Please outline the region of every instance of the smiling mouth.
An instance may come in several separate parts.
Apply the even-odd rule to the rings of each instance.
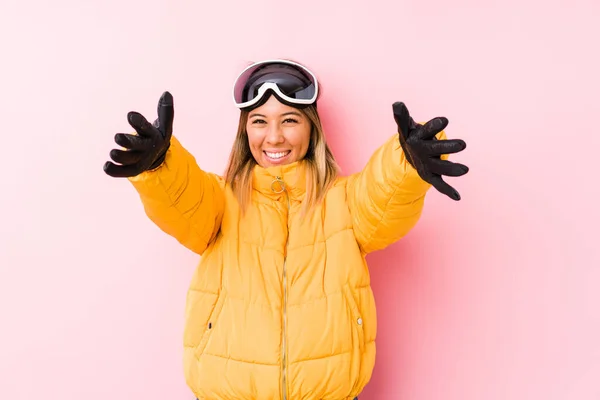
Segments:
[[[275,152],[269,152],[265,151],[263,152],[266,156],[269,159],[275,161],[280,160],[284,158],[290,154],[292,152],[289,150],[285,151]]]

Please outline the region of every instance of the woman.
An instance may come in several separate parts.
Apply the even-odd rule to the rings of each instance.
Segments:
[[[127,117],[136,135],[116,134],[115,141],[126,150],[112,150],[104,169],[109,176],[128,178],[140,195],[146,214],[156,225],[202,258],[192,278],[187,298],[184,360],[186,381],[198,399],[354,399],[370,380],[375,360],[376,312],[365,255],[384,248],[403,237],[418,221],[430,185],[458,201],[458,193],[443,181],[441,175],[459,176],[468,172],[466,166],[446,161],[447,154],[464,150],[463,140],[445,140],[446,118],[436,118],[423,125],[414,123],[402,102],[393,104],[398,130],[377,150],[363,170],[346,178],[339,176],[335,159],[328,147],[316,107],[319,90],[317,78],[305,66],[286,60],[268,60],[248,66],[234,84],[234,100],[241,111],[237,136],[231,152],[229,166],[223,177],[202,170],[172,133],[173,97],[166,91],[158,103],[158,118],[152,126],[140,113],[130,112]]]

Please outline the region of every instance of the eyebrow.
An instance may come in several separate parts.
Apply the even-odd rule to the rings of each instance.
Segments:
[[[302,116],[299,112],[293,111],[289,111],[291,112],[287,112],[280,115],[281,117],[289,115],[296,115],[294,116],[302,117]],[[267,118],[265,115],[257,113],[252,113],[250,116],[250,118],[254,117],[258,117]]]

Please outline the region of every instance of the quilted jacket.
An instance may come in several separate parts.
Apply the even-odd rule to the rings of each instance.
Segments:
[[[395,133],[376,151],[363,170],[349,176],[339,177],[316,209],[305,217],[300,216],[301,202],[305,195],[304,167],[302,161],[270,168],[254,167],[252,203],[243,216],[230,188],[220,176],[201,169],[191,155],[174,136],[164,162],[159,168],[129,179],[139,194],[147,216],[163,231],[201,257],[192,278],[186,300],[184,336],[184,371],[187,384],[199,400],[333,400],[354,399],[370,380],[375,361],[377,320],[366,255],[389,245],[401,238],[418,222],[429,186],[407,162]],[[437,138],[446,137],[442,131]]]

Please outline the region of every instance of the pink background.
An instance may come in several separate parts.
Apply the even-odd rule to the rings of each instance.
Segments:
[[[403,241],[370,257],[379,318],[378,357],[373,379],[360,399],[436,400],[600,400],[600,226],[598,176],[600,63],[598,55],[600,4],[597,0],[554,1],[321,1],[284,2],[269,0],[213,2],[171,1],[94,1],[57,0],[50,2],[3,2],[0,18],[2,45],[1,144],[2,175],[0,208],[0,400],[193,399],[184,382],[181,363],[184,302],[189,278],[199,259],[153,226],[144,214],[135,192],[126,181],[111,179],[101,172],[116,133],[129,131],[125,113],[135,109],[154,119],[156,102],[164,89],[172,91],[176,104],[175,133],[207,171],[223,171],[236,128],[238,111],[231,105],[231,83],[246,62],[273,57],[290,57],[315,69],[325,86],[321,107],[329,140],[346,174],[360,169],[374,150],[395,130],[390,104],[401,99],[419,121],[442,115],[449,118],[448,136],[466,139],[469,148],[455,159],[470,165],[471,172],[462,179],[448,179],[464,197],[457,203],[431,191],[421,222]]]

